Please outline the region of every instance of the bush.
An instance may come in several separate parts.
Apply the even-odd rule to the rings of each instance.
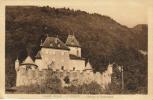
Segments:
[[[85,84],[77,86],[74,86],[72,85],[68,87],[66,87],[67,90],[74,94],[77,94],[75,93],[80,94],[102,94],[103,92],[102,88],[99,84],[95,82],[91,82],[90,84]]]
[[[102,92],[102,88],[99,84],[95,82],[91,82],[90,84],[84,84],[78,87],[79,89],[78,88],[79,91],[78,92],[82,94],[101,94]]]
[[[63,90],[61,81],[58,77],[54,76],[52,77],[48,77],[48,79],[44,82],[45,83],[41,85],[35,84],[29,86],[25,86],[17,87],[17,91],[14,93],[31,93],[29,94],[35,93],[39,93],[37,94],[41,93],[39,94],[48,93],[52,93],[50,94],[57,93],[63,93],[64,90]]]

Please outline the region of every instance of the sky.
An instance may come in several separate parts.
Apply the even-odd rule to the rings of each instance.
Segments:
[[[105,0],[106,1],[102,0],[56,0],[58,1],[49,4],[50,8],[51,7],[61,8],[64,7],[77,10],[82,10],[91,13],[98,13],[102,15],[106,15],[112,18],[118,22],[123,25],[125,25],[129,27],[133,27],[138,24],[147,24],[147,13],[148,15],[147,9],[147,5],[151,2],[140,2],[141,0],[138,1],[138,0]]]

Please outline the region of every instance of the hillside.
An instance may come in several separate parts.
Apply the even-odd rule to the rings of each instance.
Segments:
[[[147,59],[136,51],[141,50],[147,51],[147,25],[142,25],[144,26],[139,25],[133,28],[129,28],[125,26],[120,24],[111,18],[110,17],[94,13],[95,14],[90,14],[84,11],[70,9],[68,8],[61,8],[59,9],[47,7],[19,7],[6,7],[6,75],[15,75],[14,66],[14,62],[17,56],[22,60],[26,57],[28,50],[33,58],[39,48],[40,40],[45,38],[47,33],[50,36],[54,36],[58,35],[61,40],[66,41],[68,34],[74,33],[76,37],[80,43],[82,47],[82,56],[89,59],[95,71],[101,71],[105,70],[106,65],[110,62],[116,62],[117,64],[121,64],[126,66],[128,70],[139,70],[137,74],[142,73],[144,78],[147,74],[147,63],[143,64],[140,68],[140,66],[133,66],[137,69],[133,69],[133,67],[127,67],[132,64],[139,62],[147,62]],[[6,81],[10,81],[10,79],[14,80],[14,77],[10,78],[8,77]],[[143,71],[145,72],[140,72]]]
[[[135,26],[136,27],[131,28],[133,33],[134,33],[135,38],[136,42],[135,40],[135,45],[140,49],[145,50],[143,51],[147,51],[147,44],[148,38],[147,40],[148,35],[145,33],[147,33],[147,29],[148,29],[147,25],[143,24],[139,24]],[[140,43],[141,43],[141,44],[140,45]]]

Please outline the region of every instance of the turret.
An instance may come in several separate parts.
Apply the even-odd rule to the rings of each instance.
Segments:
[[[68,35],[67,42],[66,40],[66,44],[70,49],[70,54],[80,57],[81,57],[81,47],[79,43],[74,35],[75,34],[71,35]]]
[[[92,70],[92,66],[89,61],[89,59],[85,67],[86,70]]]
[[[84,72],[85,70],[88,74],[89,73],[93,71],[92,66],[89,61],[89,59],[85,67]]]
[[[18,56],[15,62],[15,70],[18,71],[19,69],[19,63]]]

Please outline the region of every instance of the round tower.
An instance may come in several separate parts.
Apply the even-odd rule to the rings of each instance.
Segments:
[[[15,62],[15,70],[18,71],[19,69],[19,61],[18,56]]]

